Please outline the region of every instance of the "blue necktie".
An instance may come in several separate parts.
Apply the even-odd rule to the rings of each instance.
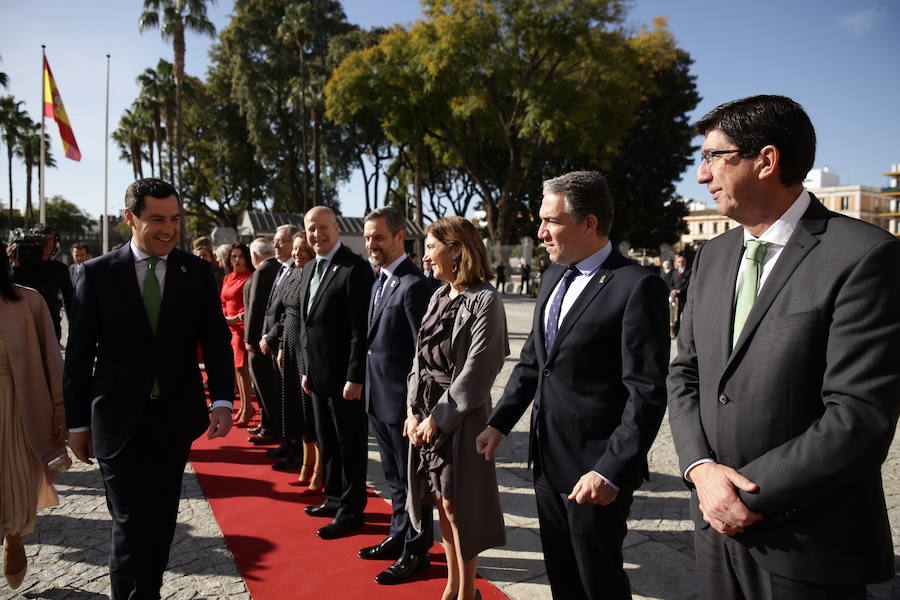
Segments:
[[[375,290],[372,310],[370,320],[370,322],[374,321],[374,318],[382,297],[384,285],[387,279],[387,274],[383,270],[375,285]]]
[[[579,272],[574,265],[569,265],[562,279],[555,295],[551,303],[548,321],[545,328],[545,350],[548,355],[554,343],[558,332],[558,327],[562,304],[567,291],[573,279]]]

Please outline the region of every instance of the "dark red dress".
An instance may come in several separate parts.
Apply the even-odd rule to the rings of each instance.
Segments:
[[[220,295],[224,315],[229,318],[244,312],[243,288],[254,271],[247,269],[241,272],[231,272],[224,277]],[[231,344],[234,356],[235,368],[241,368],[247,364],[247,353],[244,340],[244,324],[242,320],[229,323],[229,327],[232,335]]]

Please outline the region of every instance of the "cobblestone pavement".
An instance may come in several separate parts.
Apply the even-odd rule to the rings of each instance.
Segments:
[[[36,533],[25,538],[31,568],[24,584],[14,593],[0,581],[0,600],[16,598],[59,600],[99,600],[108,597],[107,551],[110,525],[98,468],[79,464],[57,480],[62,505],[41,512]],[[693,569],[692,525],[688,516],[688,494],[681,483],[668,424],[665,420],[650,454],[651,481],[635,493],[624,552],[635,599],[690,600],[698,598]],[[507,528],[507,546],[482,553],[479,572],[513,600],[549,599],[550,595],[542,556],[530,473],[526,464],[529,415],[525,415],[498,451],[498,477]],[[243,600],[250,597],[189,464],[184,480],[184,489],[170,567],[164,580],[163,598],[185,600],[196,598]],[[534,300],[508,295],[505,302],[512,353],[491,392],[496,402],[530,329]],[[900,554],[900,443],[896,438],[883,469],[887,503],[890,511],[896,556]],[[374,441],[369,439],[369,483],[384,494],[385,488]],[[870,588],[870,597],[879,600],[900,599],[900,577]],[[386,588],[384,598],[390,598],[390,588]]]

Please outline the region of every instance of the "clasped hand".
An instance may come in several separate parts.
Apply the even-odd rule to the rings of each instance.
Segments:
[[[404,424],[404,430],[403,435],[409,438],[413,445],[419,446],[425,443],[432,443],[440,431],[440,429],[436,421],[430,416],[419,422],[415,416],[409,415]]]
[[[749,526],[763,518],[761,514],[751,511],[741,500],[736,490],[740,489],[746,492],[755,492],[759,489],[757,485],[734,469],[720,464],[708,462],[700,464],[689,470],[689,477],[697,489],[699,504],[704,520],[720,533],[731,536],[744,531]]]

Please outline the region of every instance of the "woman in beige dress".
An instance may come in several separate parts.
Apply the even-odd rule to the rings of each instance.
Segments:
[[[481,597],[475,586],[478,554],[483,550],[505,544],[505,534],[494,465],[476,453],[475,439],[484,427],[491,412],[490,389],[509,352],[504,308],[499,292],[488,282],[494,277],[484,246],[476,229],[470,222],[460,217],[447,217],[434,222],[427,230],[424,262],[436,279],[446,282],[432,297],[420,328],[413,367],[408,380],[408,416],[404,430],[414,447],[410,450],[408,508],[414,528],[421,531],[419,507],[431,499],[439,511],[441,532],[448,565],[448,579],[441,600],[473,600]]]
[[[54,477],[71,465],[65,445],[66,431],[62,392],[62,358],[49,311],[41,295],[36,290],[10,284],[8,260],[0,260],[0,534],[3,538],[4,577],[11,588],[19,588],[26,574],[27,564],[22,536],[35,530],[37,509],[58,504],[58,497],[51,483]],[[7,254],[0,243],[0,257]]]

